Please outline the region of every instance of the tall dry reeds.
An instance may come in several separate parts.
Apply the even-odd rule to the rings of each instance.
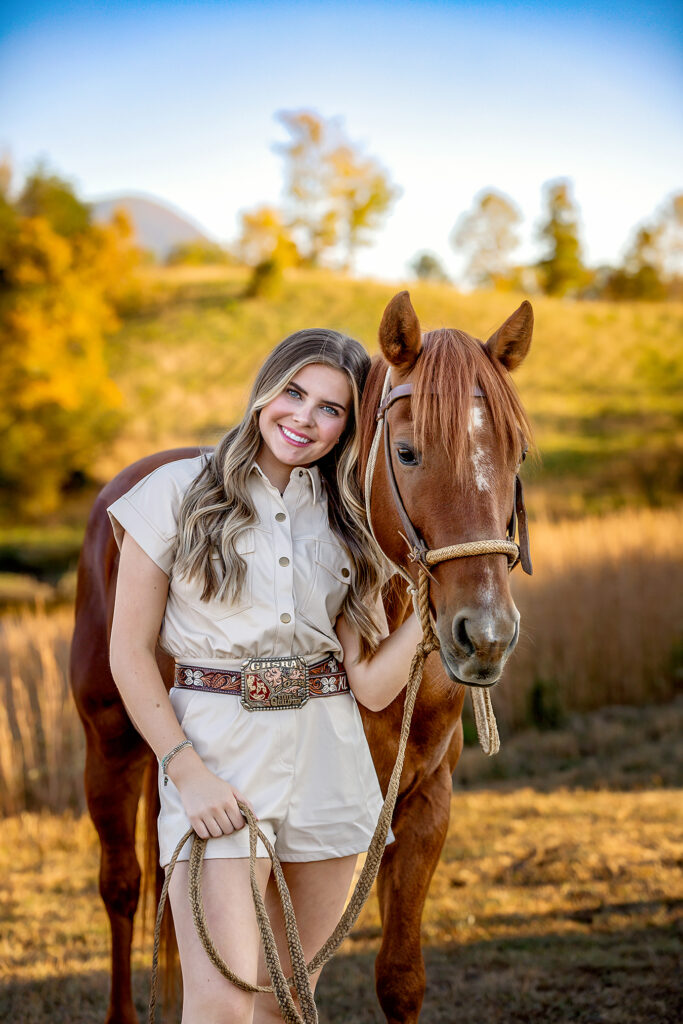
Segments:
[[[515,598],[522,616],[521,640],[502,681],[492,694],[496,713],[508,730],[535,720],[540,724],[553,724],[563,712],[587,710],[614,703],[638,705],[667,699],[673,692],[683,650],[683,511],[629,511],[605,517],[555,524],[532,524],[533,577],[529,579],[516,569],[512,580]],[[63,608],[51,613],[40,610],[0,618],[0,814],[5,815],[26,809],[82,807],[83,732],[68,689],[67,671],[72,612]]]
[[[492,695],[496,711],[512,727],[547,716],[549,725],[564,711],[589,710],[609,704],[639,704],[664,700],[672,695],[683,663],[683,510],[632,510],[608,516],[556,523],[532,523],[531,540],[534,574],[530,579],[516,569],[513,578],[513,593],[522,617],[520,641],[501,682]]]
[[[68,656],[73,617],[71,609],[63,609],[50,613],[39,607],[33,611],[9,614],[0,619],[0,814],[6,815],[29,809],[46,808],[55,812],[69,808],[82,809],[84,805],[82,778],[84,755],[83,731],[72,701],[68,683]]]

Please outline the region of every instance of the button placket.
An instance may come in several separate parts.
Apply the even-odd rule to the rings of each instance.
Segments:
[[[277,636],[291,649],[293,640],[294,620],[293,567],[293,547],[291,531],[291,517],[279,492],[277,497],[273,496],[273,503],[278,510],[274,513],[273,542],[273,568],[276,594]]]

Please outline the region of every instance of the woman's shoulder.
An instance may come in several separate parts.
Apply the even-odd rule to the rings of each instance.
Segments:
[[[171,460],[160,465],[144,476],[107,508],[117,546],[121,547],[124,531],[129,532],[137,542],[164,571],[169,573],[172,562],[172,551],[178,527],[178,515],[184,494],[207,463],[211,453],[207,452],[194,457]]]

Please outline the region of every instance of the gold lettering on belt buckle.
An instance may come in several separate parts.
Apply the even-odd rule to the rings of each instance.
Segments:
[[[300,657],[273,657],[271,658],[253,658],[244,662],[241,671],[241,682],[242,688],[241,703],[248,711],[285,709],[302,707],[309,699],[308,665]]]

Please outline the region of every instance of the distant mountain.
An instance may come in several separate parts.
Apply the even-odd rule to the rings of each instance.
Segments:
[[[133,224],[136,243],[143,248],[154,252],[158,259],[163,260],[175,245],[193,242],[214,243],[187,215],[157,200],[140,196],[126,194],[107,197],[91,203],[94,219],[99,222],[108,221],[116,209],[123,208]]]

